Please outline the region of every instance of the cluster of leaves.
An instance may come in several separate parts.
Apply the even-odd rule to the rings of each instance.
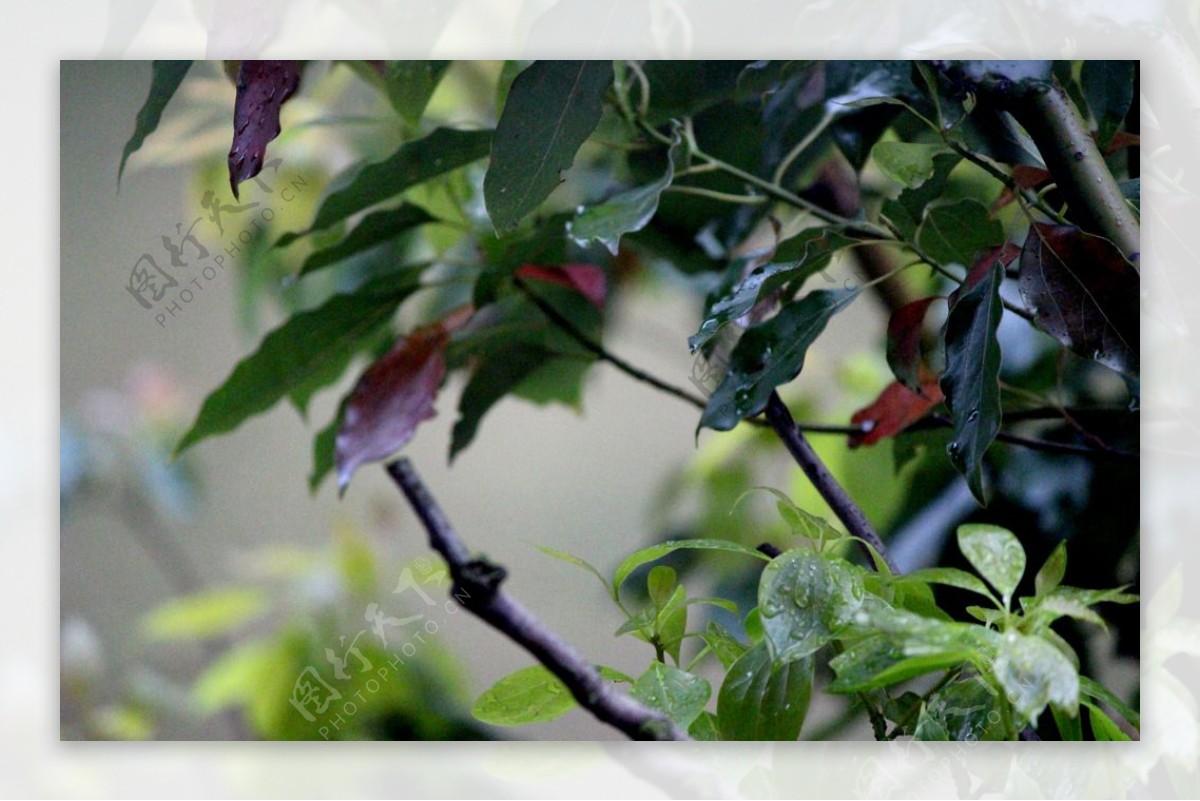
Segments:
[[[668,716],[698,740],[796,740],[800,735],[812,695],[816,666],[827,662],[833,674],[829,692],[856,696],[870,711],[878,737],[912,736],[922,740],[1014,739],[1049,707],[1062,739],[1082,739],[1080,706],[1085,707],[1092,736],[1101,740],[1130,739],[1126,730],[1112,720],[1106,706],[1136,731],[1139,715],[1095,681],[1080,675],[1078,656],[1052,625],[1065,616],[1103,627],[1094,605],[1134,603],[1137,597],[1120,590],[1091,590],[1063,586],[1067,549],[1061,543],[1036,574],[1034,595],[1013,598],[1026,569],[1026,554],[1015,534],[996,526],[969,523],[958,529],[958,546],[976,573],[942,566],[894,576],[876,559],[877,572],[839,556],[850,537],[795,505],[785,494],[771,489],[785,522],[802,544],[775,557],[723,540],[671,541],[637,551],[622,561],[609,579],[577,556],[545,548],[547,554],[585,569],[597,577],[626,618],[616,635],[630,634],[654,646],[656,659],[636,679],[604,665],[599,672],[612,681],[630,684],[630,694]],[[768,561],[758,584],[757,604],[741,618],[747,643],[716,622],[688,631],[688,609],[707,604],[738,613],[737,606],[721,598],[689,597],[672,567],[657,565],[646,574],[647,604],[635,612],[621,602],[620,589],[636,569],[680,549],[719,550]],[[553,720],[577,705],[567,689],[544,667],[527,667],[500,680],[480,696],[472,711],[479,720],[496,725],[513,726]],[[979,596],[986,604],[967,608],[975,622],[956,622],[935,603],[934,586],[956,587]],[[697,669],[707,659],[716,659],[722,673],[712,712],[713,688]],[[901,691],[907,683],[941,675],[925,692]],[[702,643],[689,660],[681,662],[681,645],[691,638]]]
[[[830,321],[884,280],[902,285],[913,298],[890,310],[886,356],[894,381],[853,417],[849,445],[870,445],[928,425],[948,428],[943,459],[983,505],[989,497],[985,468],[1015,403],[1059,386],[1055,405],[1115,399],[1097,374],[1121,376],[1130,407],[1137,408],[1139,275],[1128,254],[1098,231],[1039,153],[1042,146],[994,99],[1005,93],[1064,91],[1094,127],[1097,144],[1114,165],[1137,140],[1121,129],[1135,92],[1133,63],[1013,62],[537,62],[506,62],[495,79],[495,127],[454,128],[425,114],[450,65],[443,62],[353,62],[348,66],[382,93],[410,135],[389,156],[355,165],[333,180],[307,229],[279,237],[273,247],[295,255],[297,277],[367,265],[364,278],[345,292],[293,313],[210,394],[176,452],[230,430],[286,398],[304,415],[314,394],[338,381],[364,355],[373,361],[314,440],[313,490],[332,471],[344,491],[357,467],[395,455],[429,416],[448,374],[467,374],[450,445],[451,459],[474,441],[486,412],[506,396],[579,406],[584,373],[598,357],[611,296],[640,268],[685,276],[708,293],[690,349],[726,363],[700,414],[699,426],[724,431],[760,414],[774,392],[795,380]],[[903,733],[965,730],[939,714],[986,687],[1005,697],[986,708],[1001,715],[1001,735],[1011,736],[1047,706],[1072,721],[1081,698],[1066,679],[1069,657],[1048,626],[1056,613],[1090,621],[1089,601],[1040,592],[1017,612],[1010,608],[1010,576],[976,562],[983,534],[962,540],[964,554],[999,595],[968,573],[948,583],[998,602],[978,626],[946,620],[933,606],[929,576],[875,576],[826,550],[844,536],[820,534],[813,550],[785,553],[763,576],[793,593],[803,572],[844,597],[818,603],[824,617],[804,632],[771,613],[784,596],[763,598],[748,623],[749,647],[713,627],[700,636],[728,671],[714,715],[703,710],[712,690],[679,663],[690,605],[729,601],[687,598],[673,569],[658,565],[646,579],[650,603],[621,629],[654,645],[658,659],[632,692],[701,736],[798,736],[819,648],[836,648],[837,690],[868,696],[900,680],[947,668],[954,675],[917,709],[895,698],[877,709]],[[306,66],[292,62],[235,64],[238,91],[229,170],[232,186],[255,175]],[[500,722],[566,710],[574,701],[539,667],[518,675],[477,705],[480,718]],[[882,246],[903,256],[863,286],[808,287],[836,259]],[[121,165],[154,128],[188,67],[161,62]],[[1001,357],[1001,324],[1019,315],[1031,324],[1018,348]],[[1085,450],[1100,440],[1063,412],[1064,436]],[[420,295],[419,319],[396,336],[396,313]],[[741,711],[768,697],[787,697],[761,720]],[[734,544],[695,540],[655,547],[750,550]],[[1008,697],[1026,667],[1040,676],[1034,690]],[[1136,415],[1130,412],[1116,436],[1136,444]],[[825,175],[831,163],[852,173],[848,190]],[[1135,212],[1139,187],[1133,175],[1120,185]],[[719,334],[741,332],[728,354],[720,353]],[[606,582],[616,602],[628,571]],[[1064,390],[1064,364],[1076,372]]]

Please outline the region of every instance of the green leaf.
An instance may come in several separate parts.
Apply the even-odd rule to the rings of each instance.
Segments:
[[[173,599],[153,610],[142,620],[142,629],[152,640],[171,641],[211,637],[223,634],[262,614],[268,608],[267,599],[261,590],[249,588],[225,588]]]
[[[154,60],[152,64],[152,72],[150,92],[137,116],[134,131],[124,148],[118,170],[118,188],[128,158],[141,147],[147,137],[157,128],[165,108],[178,89],[192,64],[191,60]]]
[[[751,492],[757,490],[768,492],[776,498],[778,511],[783,520],[788,524],[793,535],[803,537],[814,543],[832,542],[847,536],[831,525],[823,518],[812,514],[801,508],[785,493],[770,487],[755,487],[740,496],[743,498]]]
[[[305,261],[298,274],[302,276],[350,257],[382,243],[393,239],[418,226],[438,221],[419,206],[407,204],[395,209],[385,209],[368,214],[353,230],[337,243],[312,253]]]
[[[1093,624],[1103,629],[1107,628],[1103,619],[1088,606],[1076,600],[1056,595],[1050,595],[1037,600],[1035,610],[1039,622],[1047,625],[1062,617],[1068,617]]]
[[[524,725],[556,719],[577,705],[576,701],[567,688],[545,666],[537,665],[519,670],[501,679],[479,697],[471,710],[474,717],[484,723],[504,727]]]
[[[688,734],[693,740],[702,741],[717,741],[721,739],[717,716],[711,712],[703,711],[688,728]]]
[[[207,397],[196,419],[175,449],[176,456],[203,439],[233,430],[248,418],[264,412],[316,374],[328,374],[331,365],[345,367],[362,346],[364,341],[389,322],[399,304],[420,287],[419,274],[401,273],[381,277],[362,286],[350,293],[335,296],[316,309],[297,313],[265,337],[254,353],[240,361],[222,385]]]
[[[191,700],[203,713],[210,714],[226,708],[247,702],[258,692],[264,676],[279,669],[281,659],[280,648],[276,643],[265,640],[255,640],[238,645],[225,652],[202,673],[191,690]]]
[[[868,595],[863,585],[862,570],[838,557],[817,554],[796,548],[774,559],[764,570],[760,580],[758,598],[763,627],[776,661],[787,662],[807,657],[826,644],[837,632],[851,623],[856,613],[868,603]]]
[[[517,76],[513,83],[498,124],[491,150],[491,160],[484,181],[484,201],[496,231],[501,234],[514,228],[521,219],[540,206],[562,180],[562,173],[570,167],[579,148],[591,134],[601,118],[604,95],[612,83],[613,73],[611,61],[537,61]]]
[[[1009,605],[1012,595],[1024,574],[1026,567],[1026,554],[1016,536],[1006,529],[988,524],[964,524],[957,528],[957,538],[959,549],[979,574],[991,584],[1000,594],[1005,607]]]
[[[546,546],[536,545],[537,549],[548,556],[584,569],[594,575],[601,583],[606,591],[608,588],[608,582],[598,569],[583,559],[567,552],[559,550]]]
[[[334,468],[335,447],[337,434],[342,422],[342,411],[340,407],[338,411],[328,425],[323,428],[314,436],[313,445],[313,466],[308,481],[310,493],[315,494],[324,479]]]
[[[921,569],[904,575],[905,580],[923,581],[928,583],[949,586],[977,593],[996,601],[995,597],[981,580],[968,572],[956,568],[946,567],[934,567]]]
[[[1082,66],[1081,77],[1082,88],[1090,111],[1098,126],[1097,143],[1102,152],[1108,148],[1114,134],[1122,126],[1134,96],[1135,70],[1136,62],[1129,60],[1086,60]]]
[[[507,348],[497,357],[484,356],[471,376],[460,398],[458,409],[458,417],[453,426],[449,458],[452,462],[473,440],[484,415],[505,396],[512,392],[528,377],[547,362],[550,356],[542,346],[516,343]]]
[[[1052,706],[1051,712],[1062,741],[1066,741],[1077,742],[1082,740],[1082,735],[1081,718],[1078,714],[1074,715],[1067,714],[1067,713]]]
[[[1130,741],[1131,737],[1127,734],[1105,713],[1097,707],[1091,704],[1086,704],[1089,719],[1096,741]]]
[[[746,651],[747,647],[740,642],[726,629],[714,621],[710,621],[706,630],[702,635],[702,639],[716,657],[724,670],[728,671],[731,667]]]
[[[1061,582],[1065,574],[1067,563],[1066,541],[1062,540],[1054,549],[1036,575],[1035,580],[1035,595],[1044,596],[1056,589]]]
[[[954,681],[932,695],[927,701],[921,714],[921,718],[936,726],[930,731],[935,732],[939,727],[945,736],[936,738],[962,742],[972,742],[1005,739],[1001,714],[998,708],[1003,699],[984,679],[976,677]],[[915,739],[931,739],[922,735],[919,724]]]
[[[424,138],[406,143],[382,161],[351,168],[351,173],[335,179],[334,185],[342,187],[330,193],[323,201],[309,229],[302,232],[285,234],[276,243],[275,247],[283,247],[305,234],[331,226],[373,205],[395,197],[407,189],[487,156],[493,133],[487,129],[473,131],[438,128]]]
[[[973,654],[969,643],[958,641],[964,639],[956,636],[948,638],[943,646],[929,649],[929,653],[907,655],[903,645],[889,636],[871,636],[852,645],[831,660],[830,667],[837,677],[829,686],[830,691],[836,693],[856,693],[890,686],[932,672],[952,668],[969,661]]]
[[[666,165],[661,176],[652,182],[620,193],[601,203],[583,208],[569,225],[568,230],[572,239],[582,246],[592,241],[599,241],[615,256],[618,252],[621,235],[642,230],[648,224],[657,211],[660,195],[672,183],[679,156],[680,134],[676,129],[666,156]]]
[[[807,278],[826,268],[836,253],[857,241],[847,237],[838,228],[810,228],[780,244],[775,253],[778,262],[757,267],[728,293],[712,299],[706,310],[704,319],[697,333],[689,337],[689,346],[693,353],[717,335],[721,327],[746,315],[758,303],[789,284],[798,287]]]
[[[811,700],[814,666],[812,658],[782,663],[772,659],[767,644],[762,642],[745,652],[729,670],[718,693],[717,714],[721,735],[723,740],[793,741],[798,738]]]
[[[766,561],[770,561],[769,557],[756,550],[732,541],[712,539],[691,539],[687,540],[671,540],[639,550],[625,558],[618,566],[614,574],[610,590],[615,600],[618,596],[620,588],[631,573],[641,566],[681,549],[696,550],[716,550],[747,555]]]
[[[949,741],[950,737],[944,726],[933,715],[929,714],[927,708],[923,706],[913,733],[914,740],[921,741]]]
[[[882,214],[891,220],[907,241],[915,241],[926,208],[937,199],[941,198],[946,188],[950,174],[962,159],[957,154],[941,152],[933,156],[934,173],[917,188],[904,190],[896,198],[885,201],[882,207]]]
[[[1000,222],[991,218],[988,209],[976,200],[966,198],[957,200],[936,200],[926,208],[924,216],[917,233],[917,244],[934,259],[944,264],[953,263],[969,266],[973,263],[975,253],[984,248],[1000,245],[1004,240],[1004,233]]]
[[[647,576],[647,589],[650,600],[659,608],[664,608],[676,590],[677,584],[676,570],[666,565],[658,565],[651,569]]]
[[[1068,659],[1055,647],[1041,638],[1010,631],[1003,635],[1000,646],[991,667],[991,671],[1007,694],[1008,701],[1020,717],[1022,726],[1035,721],[1049,703],[1069,713],[1073,713],[1078,704],[1080,687],[1078,672]]]
[[[410,125],[418,124],[430,99],[448,68],[454,62],[429,60],[425,61],[386,61],[383,78],[388,98],[392,105]]]
[[[635,680],[630,676],[622,672],[610,667],[602,665],[596,665],[596,668],[601,677],[612,682],[633,684]]]
[[[935,175],[934,156],[950,152],[945,146],[940,144],[887,141],[878,143],[872,148],[871,155],[873,160],[886,176],[907,189],[917,189]]]
[[[777,387],[793,380],[802,370],[807,350],[822,332],[831,317],[848,306],[857,296],[857,290],[817,290],[786,306],[773,318],[747,330],[732,351],[728,371],[724,379],[710,397],[698,426],[721,430],[730,430],[742,420],[756,415],[764,409],[771,394]]]
[[[1086,676],[1079,676],[1081,694],[1085,697],[1106,704],[1136,728],[1140,730],[1140,715],[1114,693],[1106,687]]]
[[[633,697],[648,706],[664,713],[681,728],[687,729],[704,710],[712,694],[711,686],[704,679],[680,669],[656,662],[638,678],[630,692]]]
[[[958,298],[952,307],[945,328],[946,369],[939,383],[953,418],[953,433],[947,452],[954,467],[963,474],[973,494],[982,505],[986,505],[983,485],[982,462],[984,455],[1000,430],[1001,408],[999,381],[1001,354],[997,331],[1003,311],[999,292],[1004,270],[994,263],[986,278]]]

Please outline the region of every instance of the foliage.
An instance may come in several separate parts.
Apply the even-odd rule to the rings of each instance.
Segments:
[[[852,539],[822,518],[823,502],[809,490],[776,494],[782,518],[744,531],[801,536],[802,544],[769,559],[749,543],[713,535],[671,540],[632,553],[609,577],[574,555],[543,549],[598,576],[626,619],[617,630],[651,644],[656,659],[637,678],[604,668],[634,696],[702,739],[793,739],[800,735],[819,670],[833,671],[829,692],[850,695],[868,713],[877,737],[1014,738],[1049,714],[1063,739],[1080,738],[1079,705],[1088,708],[1090,734],[1108,740],[1127,733],[1098,702],[1136,729],[1136,716],[1099,691],[1059,629],[1064,620],[1104,626],[1095,604],[1132,602],[1133,595],[1063,586],[1070,516],[1039,506],[1037,491],[1083,473],[1089,520],[1103,515],[1101,460],[1137,464],[1138,258],[1112,230],[1136,225],[1136,204],[1105,205],[1052,157],[1038,97],[1058,96],[1100,142],[1070,143],[1106,185],[1134,178],[1136,137],[1121,130],[1138,90],[1128,66],[1029,62],[541,62],[510,62],[495,73],[493,123],[472,128],[452,127],[429,110],[453,67],[444,62],[352,62],[354,74],[378,90],[406,134],[389,156],[354,164],[333,180],[310,225],[276,240],[275,251],[300,245],[294,271],[301,284],[366,263],[368,277],[289,314],[207,399],[176,452],[233,429],[287,397],[303,412],[310,396],[340,380],[360,354],[374,359],[314,441],[313,490],[335,468],[343,492],[360,465],[393,457],[430,415],[448,375],[466,376],[450,447],[451,459],[478,439],[486,412],[508,396],[578,406],[589,366],[599,360],[702,407],[697,427],[726,432],[727,449],[758,453],[748,430],[780,390],[793,387],[835,317],[872,294],[887,305],[886,366],[839,434],[897,462],[893,476],[876,456],[836,456],[822,443],[823,458],[863,459],[891,490],[849,488],[869,517],[915,518],[959,477],[988,516],[958,528],[958,554],[975,572],[943,563],[897,576],[846,557]],[[645,374],[604,350],[603,333],[613,298],[647,275],[667,276],[706,294],[689,345],[709,380],[702,399]],[[253,178],[279,128],[280,107],[313,69],[293,62],[240,63],[231,185]],[[508,726],[552,719],[575,705],[561,682],[533,666],[496,683],[474,706],[480,720]],[[717,551],[767,560],[753,604],[687,593],[681,577],[690,563],[650,564]],[[722,516],[751,484],[750,470],[716,458],[699,480]],[[123,161],[150,134],[187,69],[160,67]],[[1116,555],[1083,574],[1108,584],[1133,539],[1131,524],[1115,533]],[[830,267],[854,261],[864,274],[838,288],[814,286]],[[693,627],[703,608],[736,615],[737,636],[716,622]],[[397,335],[396,312],[417,295],[429,302]],[[621,588],[644,573],[644,602],[628,607]],[[724,674],[716,686],[694,670],[711,656]],[[1027,555],[1049,553],[1025,595]],[[1108,473],[1110,478],[1136,488],[1136,467]],[[1030,464],[1038,481],[1019,480]]]

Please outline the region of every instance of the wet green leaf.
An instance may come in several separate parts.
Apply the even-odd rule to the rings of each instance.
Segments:
[[[849,305],[857,296],[857,290],[817,290],[786,306],[773,318],[749,329],[744,333],[731,353],[728,374],[710,397],[698,426],[730,431],[740,420],[755,416],[764,409],[771,394],[776,388],[791,381],[801,372],[808,349],[823,331],[829,319]]]
[[[930,732],[935,733],[939,728],[944,736],[931,739],[945,739],[961,742],[972,742],[1005,739],[1001,713],[999,709],[1002,699],[999,693],[978,676],[952,682],[931,696],[926,703],[920,718],[932,726]],[[932,738],[923,735],[920,724],[914,737],[919,740]]]
[[[982,462],[984,455],[1000,430],[1001,412],[999,381],[1001,354],[997,333],[1003,309],[999,291],[1003,276],[1002,268],[995,263],[984,280],[960,296],[951,308],[944,335],[947,367],[939,383],[953,418],[953,433],[947,452],[954,467],[963,474],[972,492],[981,504],[986,505],[983,485]]]
[[[773,660],[766,642],[762,642],[744,653],[729,670],[718,693],[717,716],[723,740],[792,741],[798,739],[811,699],[814,665],[813,659],[804,659],[783,663]]]
[[[497,233],[503,233],[514,228],[521,219],[540,206],[562,180],[562,173],[570,167],[579,148],[594,130],[601,117],[604,94],[612,83],[613,71],[611,61],[536,61],[516,77],[508,94],[491,149],[491,159],[484,183],[485,204]]]
[[[537,665],[522,669],[503,678],[482,694],[476,701],[471,711],[473,716],[482,722],[498,726],[516,726],[556,719],[576,706],[576,701],[567,688],[545,666]]]
[[[1006,693],[1009,702],[1020,717],[1022,726],[1035,721],[1049,703],[1071,714],[1077,708],[1079,696],[1079,678],[1077,670],[1059,650],[1043,639],[1010,631],[1003,635],[994,660],[991,665],[991,671]]]
[[[1026,566],[1026,557],[1024,549],[1014,534],[1006,529],[988,524],[963,524],[956,530],[959,549],[979,574],[991,584],[1000,594],[1005,607],[1009,605],[1012,595],[1024,574]]]
[[[756,550],[732,541],[709,539],[693,539],[689,540],[671,540],[639,550],[631,554],[622,561],[614,573],[611,588],[612,596],[617,599],[620,588],[631,573],[641,566],[681,549],[698,550],[716,550],[747,555],[761,560],[770,561],[769,557]]]
[[[686,729],[699,717],[710,698],[713,691],[706,680],[680,669],[656,662],[638,678],[630,692],[633,697],[651,708],[661,711],[680,727]]]
[[[710,621],[706,630],[702,635],[702,639],[716,657],[724,670],[728,671],[734,662],[746,652],[747,647],[740,642],[726,629],[714,621]]]
[[[680,135],[676,130],[671,145],[666,154],[664,171],[660,177],[649,183],[620,193],[600,203],[583,208],[569,225],[569,233],[572,239],[583,246],[592,241],[599,241],[615,256],[618,252],[620,239],[625,234],[641,230],[650,222],[657,210],[660,195],[672,183],[679,153]]]
[[[838,557],[818,554],[806,550],[796,549],[784,553],[772,561],[763,572],[760,580],[758,599],[762,624],[776,661],[787,662],[807,657],[826,644],[833,635],[850,624],[856,614],[874,599],[864,588],[861,569]]]
[[[990,592],[985,584],[977,577],[965,571],[956,568],[946,567],[923,568],[904,575],[904,579],[909,580],[923,581],[928,583],[949,586],[970,591],[995,600],[995,596]]]

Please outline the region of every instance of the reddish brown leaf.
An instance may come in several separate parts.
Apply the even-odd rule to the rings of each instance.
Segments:
[[[335,460],[340,491],[344,492],[354,471],[362,464],[387,458],[407,444],[420,423],[435,416],[434,401],[446,372],[444,352],[451,333],[469,319],[471,307],[463,307],[441,321],[418,329],[398,341],[392,349],[368,368],[346,400],[342,424],[335,439]]]
[[[233,141],[228,157],[228,167],[233,195],[238,198],[238,184],[258,175],[263,166],[267,144],[278,136],[281,130],[279,118],[281,105],[295,93],[300,80],[299,61],[241,61],[238,73],[234,117],[234,132]]]
[[[1043,168],[1026,165],[1015,165],[1012,171],[1011,176],[1017,185],[1025,189],[1036,189],[1050,181],[1051,177],[1049,172]],[[992,211],[994,212],[1006,206],[1015,200],[1015,195],[1007,186],[992,206]]]
[[[521,278],[545,281],[558,284],[573,289],[586,298],[599,309],[603,310],[607,289],[606,275],[600,267],[588,264],[572,264],[550,267],[527,264],[517,270],[516,275]]]
[[[1119,131],[1114,134],[1107,149],[1104,154],[1106,158],[1126,147],[1140,147],[1140,137],[1136,134],[1123,131]]]
[[[869,445],[895,435],[926,415],[944,398],[936,378],[930,379],[920,385],[920,392],[915,392],[897,381],[888,385],[874,402],[855,413],[850,420],[854,424],[862,424],[867,430],[860,434],[850,434],[848,446],[853,448],[863,445]]]
[[[965,278],[963,283],[949,295],[949,306],[953,306],[960,294],[967,292],[987,276],[993,264],[999,262],[1005,270],[1022,252],[1021,247],[1012,242],[1007,242],[1002,245],[988,250],[972,267]]]
[[[1075,352],[1125,374],[1136,376],[1139,370],[1140,280],[1137,271],[1108,239],[1087,234],[1074,226],[1038,224],[1031,228],[1022,252],[1019,279],[1021,294],[1038,327]]]
[[[935,301],[943,299],[942,296],[931,296],[907,304],[894,311],[888,322],[886,354],[888,363],[897,379],[905,386],[914,390],[919,386],[922,361],[921,345],[924,319],[930,305]]]

